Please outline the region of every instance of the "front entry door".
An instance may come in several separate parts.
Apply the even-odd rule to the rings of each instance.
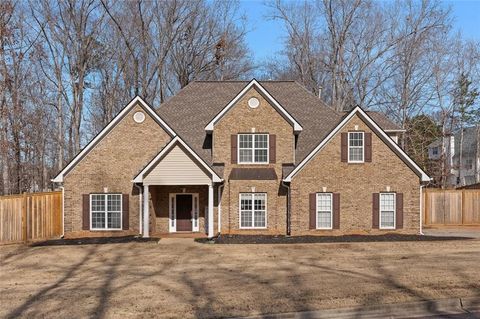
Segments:
[[[192,194],[188,195],[178,194],[176,197],[176,231],[192,231],[192,213],[193,209],[192,204]]]

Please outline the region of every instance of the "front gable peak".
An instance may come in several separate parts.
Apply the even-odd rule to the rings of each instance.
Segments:
[[[149,116],[164,129],[167,134],[172,138],[176,137],[177,135],[173,129],[156,113],[154,109],[139,96],[136,96],[97,134],[69,163],[62,169],[52,181],[55,183],[63,183],[65,177],[87,154],[106,136],[116,127],[129,112],[137,106],[141,107],[145,112]],[[144,120],[140,119],[138,120],[142,121]]]
[[[225,107],[206,125],[205,130],[208,132],[212,132],[216,123],[240,100],[243,96],[253,88],[257,90],[285,119],[293,126],[294,132],[301,132],[303,128],[295,119],[292,115],[287,112],[282,106],[257,80],[254,79],[248,83]],[[252,101],[251,107],[255,108],[255,102],[257,101]]]

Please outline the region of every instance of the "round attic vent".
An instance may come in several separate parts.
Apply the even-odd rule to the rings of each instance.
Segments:
[[[249,107],[254,109],[258,107],[260,103],[260,102],[257,98],[253,97],[249,99],[248,102]]]
[[[145,119],[145,114],[142,112],[139,111],[135,113],[133,117],[135,122],[138,123],[142,123]]]

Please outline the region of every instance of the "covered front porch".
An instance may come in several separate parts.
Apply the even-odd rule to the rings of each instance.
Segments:
[[[166,234],[179,236],[180,235],[189,237],[191,233],[196,237],[201,237],[209,234],[209,222],[212,221],[212,232],[214,228],[215,216],[209,217],[209,206],[216,207],[214,197],[210,206],[209,200],[209,193],[211,188],[213,198],[214,196],[213,188],[209,185],[144,185],[144,192],[148,188],[149,196],[148,211],[143,212],[149,215],[149,232],[151,236],[164,237]]]
[[[142,204],[140,218],[140,232],[145,238],[151,235],[187,233],[205,234],[210,238],[215,235],[214,230],[214,188],[215,184],[220,184],[223,180],[177,136],[169,143],[163,149],[133,180],[137,187],[142,189]]]

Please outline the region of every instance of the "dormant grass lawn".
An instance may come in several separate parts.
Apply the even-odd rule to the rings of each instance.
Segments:
[[[480,295],[480,240],[470,240],[429,242],[405,242],[267,245],[216,245],[195,243],[191,240],[170,239],[159,242],[66,246],[28,247],[24,246],[0,246],[0,317],[14,318],[61,317],[135,318],[154,317],[171,318],[240,316],[264,313],[273,313],[357,306],[360,310],[362,306],[380,303],[393,303]]]

